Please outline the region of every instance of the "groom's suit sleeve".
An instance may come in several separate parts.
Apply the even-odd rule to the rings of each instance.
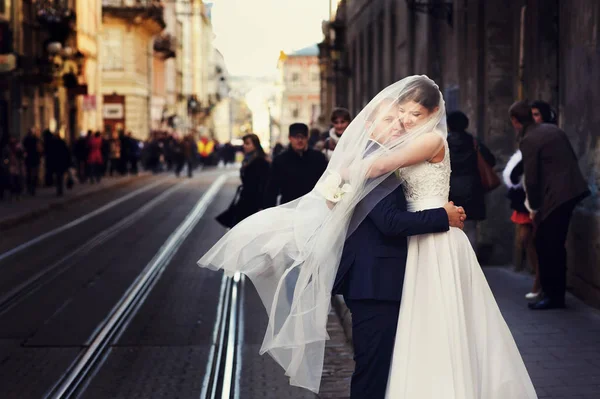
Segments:
[[[404,211],[406,204],[402,202],[395,193],[391,193],[378,203],[371,211],[368,216],[383,234],[389,236],[408,236],[433,233],[449,231],[449,223],[448,216],[444,208],[440,208],[415,212]]]

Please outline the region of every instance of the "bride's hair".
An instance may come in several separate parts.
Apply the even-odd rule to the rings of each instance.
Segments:
[[[406,89],[399,95],[398,100],[400,104],[410,101],[413,101],[421,105],[432,112],[439,106],[441,98],[439,88],[433,81],[426,77],[422,76],[416,76],[411,82],[406,85]]]

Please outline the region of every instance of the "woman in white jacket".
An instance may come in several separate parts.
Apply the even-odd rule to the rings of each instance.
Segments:
[[[322,151],[326,156],[329,161],[337,144],[342,135],[350,123],[352,118],[350,113],[347,109],[343,108],[336,108],[332,111],[331,118],[331,122],[333,126],[329,131],[329,135],[325,140],[323,149]]]

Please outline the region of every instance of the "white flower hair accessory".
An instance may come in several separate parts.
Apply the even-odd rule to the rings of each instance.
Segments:
[[[346,183],[342,185],[342,177],[338,172],[332,171],[324,180],[316,185],[316,190],[327,200],[333,203],[336,203],[340,201],[346,193],[352,192],[352,188],[350,184]]]

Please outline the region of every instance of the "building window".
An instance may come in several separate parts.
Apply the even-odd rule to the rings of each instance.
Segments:
[[[5,0],[0,0],[0,14],[4,14],[6,11],[6,9]]]
[[[101,46],[102,54],[102,60],[103,70],[107,71],[116,70],[124,70],[123,57],[123,35],[121,29],[108,28],[104,28],[102,47]]]
[[[297,72],[293,72],[291,75],[291,82],[293,86],[298,86],[300,83],[300,74]]]
[[[314,82],[318,82],[320,79],[320,72],[318,71],[315,71],[311,72],[311,80]]]
[[[297,103],[295,103],[291,105],[290,109],[290,113],[291,117],[296,118],[298,118],[300,114],[300,109]]]

